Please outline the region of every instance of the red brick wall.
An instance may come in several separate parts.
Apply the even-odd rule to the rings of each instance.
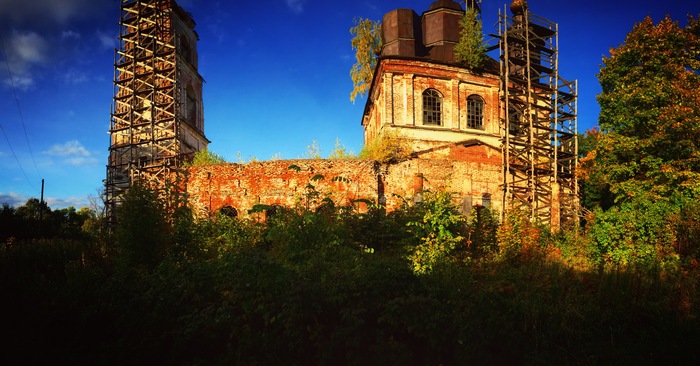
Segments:
[[[366,199],[384,204],[390,211],[400,207],[404,199],[413,201],[420,190],[446,190],[453,193],[455,204],[461,205],[467,200],[473,204],[484,204],[484,197],[490,197],[490,204],[496,209],[501,210],[500,185],[502,170],[499,152],[487,146],[478,145],[474,146],[452,146],[445,148],[445,152],[451,159],[443,157],[414,159],[396,164],[382,165],[374,161],[359,159],[303,160],[287,160],[239,164],[229,163],[193,167],[188,169],[187,190],[190,201],[198,216],[205,217],[227,205],[235,208],[243,216],[256,204],[292,206],[307,204],[307,187],[310,183],[320,195],[309,202],[313,209],[324,197],[329,197],[338,205],[348,205],[357,199]],[[319,180],[312,179],[319,174],[324,178]],[[289,166],[299,167],[298,171]]]

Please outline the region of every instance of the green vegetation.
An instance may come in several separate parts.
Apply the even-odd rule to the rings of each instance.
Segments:
[[[210,151],[206,149],[195,152],[192,161],[186,164],[186,166],[198,166],[202,165],[215,164],[226,163],[226,159],[222,156]]]
[[[347,149],[341,142],[337,137],[336,139],[334,149],[329,155],[328,158],[331,159],[344,159],[355,158],[356,156],[353,151],[348,151]]]
[[[382,45],[381,30],[381,23],[378,21],[374,21],[357,17],[353,20],[355,25],[349,30],[353,36],[351,43],[353,50],[355,50],[356,62],[352,67],[350,73],[353,84],[353,89],[350,95],[350,99],[353,103],[357,97],[366,95],[370,88],[377,62],[377,54],[381,49]]]
[[[696,259],[700,249],[692,237],[697,231],[696,212],[700,209],[697,200],[700,195],[700,107],[696,92],[700,86],[700,62],[698,58],[700,22],[691,17],[685,29],[667,17],[656,24],[649,18],[635,25],[623,44],[612,50],[610,57],[605,58],[599,75],[602,91],[598,98],[601,108],[599,124],[600,130],[589,131],[583,141],[585,156],[582,160],[583,201],[591,211],[588,218],[590,247],[595,252],[594,261],[603,268],[634,267],[655,268],[662,270],[683,266]]]
[[[308,145],[305,154],[307,159],[321,159],[321,151],[320,146],[316,140],[313,140],[311,145]]]
[[[404,138],[399,132],[389,129],[381,134],[365,145],[359,154],[359,158],[374,160],[383,163],[394,163],[406,160],[410,158],[412,151],[410,140]]]
[[[467,8],[464,15],[460,21],[460,39],[454,50],[455,54],[457,60],[465,65],[469,69],[473,70],[481,67],[486,59],[486,47],[483,41],[482,23],[478,11],[472,6]]]
[[[369,203],[366,212],[319,199],[320,207],[261,207],[258,214],[241,219],[222,215],[197,219],[183,206],[168,220],[159,195],[144,186],[130,190],[120,211],[121,222],[115,233],[91,237],[16,240],[0,249],[0,286],[5,300],[0,305],[4,331],[13,335],[5,341],[5,360],[27,363],[59,362],[89,364],[286,364],[293,365],[326,364],[509,364],[538,363],[575,364],[680,363],[696,359],[700,329],[697,291],[700,272],[695,258],[678,251],[677,255],[688,260],[669,267],[617,267],[601,271],[596,264],[597,248],[586,245],[586,233],[550,235],[548,228],[532,225],[523,214],[512,213],[501,226],[487,208],[476,207],[468,218],[458,214],[447,192],[422,192],[422,200],[387,214],[382,206]],[[684,243],[693,242],[697,231],[687,232]],[[263,223],[250,218],[267,216]]]

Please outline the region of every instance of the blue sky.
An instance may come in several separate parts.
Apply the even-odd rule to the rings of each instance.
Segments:
[[[210,149],[235,163],[240,160],[305,157],[308,146],[316,140],[324,157],[332,151],[337,138],[347,149],[357,152],[362,148],[362,129],[360,123],[365,99],[351,103],[348,96],[352,88],[349,71],[354,61],[349,32],[354,16],[380,20],[384,13],[397,8],[412,8],[419,14],[428,9],[433,0],[343,0],[337,1],[293,0],[242,1],[180,0],[180,4],[192,14],[197,24],[200,74],[205,78],[204,93],[205,132],[211,142]],[[0,28],[4,49],[0,51],[0,202],[17,205],[40,195],[41,179],[45,179],[45,198],[52,209],[88,205],[88,196],[96,196],[104,178],[108,149],[109,112],[113,93],[113,54],[118,32],[119,0],[0,0]],[[667,14],[684,25],[688,15],[700,15],[700,0],[647,1],[643,0],[529,0],[531,12],[559,23],[560,74],[565,78],[579,80],[579,132],[596,125],[599,111],[594,97],[600,90],[596,77],[603,56],[622,42],[634,24],[649,15],[657,22]],[[484,33],[494,33],[498,12],[510,0],[482,0]]]

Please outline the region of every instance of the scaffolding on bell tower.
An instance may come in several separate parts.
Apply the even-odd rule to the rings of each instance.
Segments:
[[[532,221],[549,224],[554,231],[562,224],[577,217],[579,209],[578,184],[575,172],[578,162],[577,121],[577,81],[566,81],[558,75],[558,24],[529,13],[526,0],[514,0],[510,7],[513,17],[508,16],[506,11],[499,12],[498,35],[500,53],[501,97],[501,129],[503,156],[503,209],[523,208],[528,212]]]
[[[109,158],[105,183],[105,201],[109,223],[114,223],[116,219],[116,209],[120,204],[126,191],[136,182],[164,181],[174,172],[196,151],[206,148],[208,142],[203,131],[202,94],[202,77],[197,73],[196,52],[191,45],[196,43],[197,37],[191,17],[172,0],[122,0],[120,7],[120,23],[119,47],[115,52],[114,96],[111,111]]]

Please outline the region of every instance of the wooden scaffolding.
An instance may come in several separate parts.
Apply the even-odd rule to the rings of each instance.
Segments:
[[[173,0],[122,0],[120,8],[120,23],[119,47],[115,52],[114,96],[111,112],[109,157],[105,185],[105,201],[109,224],[116,221],[116,208],[120,205],[127,190],[136,182],[162,182],[181,166],[182,162],[196,149],[184,146],[182,135],[185,123],[193,124],[183,112],[180,80],[182,71],[181,44],[178,40],[174,27],[177,11],[183,12]],[[199,133],[204,140],[202,129],[201,124]]]
[[[558,24],[530,13],[526,2],[515,0],[511,6],[512,16],[499,12],[498,39],[500,52],[501,98],[501,128],[503,159],[503,209],[523,209],[528,212],[532,221],[551,225],[552,230],[556,230],[563,224],[578,216],[579,207],[577,178],[575,172],[578,162],[577,123],[577,84],[560,77],[558,71]]]

